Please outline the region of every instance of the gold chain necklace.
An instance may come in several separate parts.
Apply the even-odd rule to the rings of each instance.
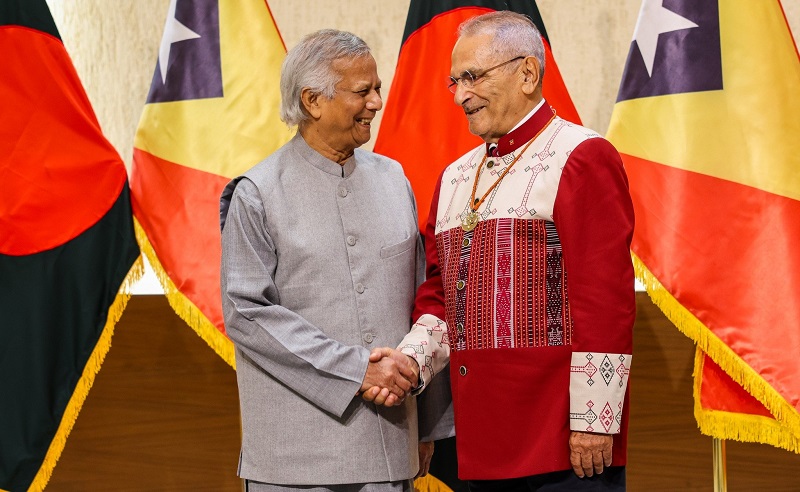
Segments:
[[[466,232],[472,231],[477,225],[481,217],[477,212],[477,210],[494,189],[502,180],[521,157],[536,138],[546,129],[556,116],[555,111],[550,119],[526,144],[518,155],[514,159],[510,165],[505,169],[479,200],[475,199],[477,187],[482,168],[488,157],[488,153],[486,153],[478,167],[473,185],[472,191],[468,205],[471,211],[466,215],[462,221],[462,229]]]

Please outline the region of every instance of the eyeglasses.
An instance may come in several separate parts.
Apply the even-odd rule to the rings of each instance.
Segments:
[[[525,56],[517,56],[517,57],[489,68],[477,73],[473,73],[467,70],[467,71],[462,72],[460,77],[454,77],[450,76],[448,80],[449,80],[448,88],[451,93],[455,93],[459,83],[466,89],[471,89],[480,79],[484,77],[490,72],[496,69],[518,60],[526,58]]]

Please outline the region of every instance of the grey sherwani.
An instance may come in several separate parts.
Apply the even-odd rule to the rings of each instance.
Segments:
[[[425,272],[413,194],[398,162],[360,149],[343,167],[314,151],[299,135],[225,188],[221,201],[222,241],[222,295],[227,334],[235,344],[242,424],[242,445],[239,473],[242,478],[277,484],[308,485],[396,481],[411,478],[418,470],[416,398],[409,396],[401,407],[377,407],[355,396],[365,375],[370,349],[380,346],[395,347],[409,330],[414,293]],[[443,409],[450,402],[438,398],[420,418],[427,418],[428,440],[450,436],[453,414]]]

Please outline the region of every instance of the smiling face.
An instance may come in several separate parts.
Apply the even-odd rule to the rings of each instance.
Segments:
[[[342,58],[334,60],[331,67],[334,72],[341,76],[341,80],[336,84],[334,98],[328,99],[321,95],[308,95],[309,99],[305,106],[312,118],[300,130],[311,146],[333,160],[340,162],[352,155],[354,149],[368,142],[371,136],[371,123],[382,106],[382,100],[380,94],[381,82],[377,74],[376,62],[371,55],[352,58]]]
[[[473,87],[469,89],[464,88],[462,84],[458,84],[454,98],[455,103],[462,107],[468,120],[470,132],[480,137],[487,142],[496,142],[513,128],[535,105],[531,105],[531,99],[523,69],[526,63],[530,63],[529,58],[523,60],[512,62],[505,66],[490,72],[476,81]],[[486,34],[471,36],[463,36],[457,41],[451,56],[451,76],[458,78],[466,71],[473,73],[481,73],[486,69],[508,61],[490,53],[493,36]]]

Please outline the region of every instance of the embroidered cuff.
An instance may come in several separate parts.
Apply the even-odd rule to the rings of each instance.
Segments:
[[[421,393],[434,376],[442,370],[448,363],[450,354],[450,349],[446,323],[435,316],[427,314],[420,317],[397,347],[401,352],[415,359],[420,367],[420,383],[411,393],[415,395]]]
[[[582,352],[573,352],[570,370],[570,430],[611,434],[615,434],[620,432],[624,399],[628,380],[632,355],[622,354]]]

